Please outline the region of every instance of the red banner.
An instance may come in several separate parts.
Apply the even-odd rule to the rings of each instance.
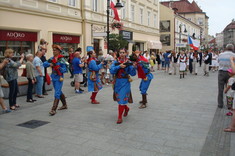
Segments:
[[[80,43],[80,37],[78,36],[67,35],[53,34],[53,42],[64,43]]]
[[[35,32],[29,32],[17,31],[1,30],[0,31],[0,40],[9,41],[26,41],[37,42],[37,33]]]

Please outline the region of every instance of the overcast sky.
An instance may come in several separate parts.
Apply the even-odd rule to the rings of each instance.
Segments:
[[[233,20],[231,19],[235,19],[235,7],[234,9],[235,4],[235,0],[195,0],[196,3],[197,1],[198,6],[205,12],[209,18],[209,33],[210,35],[214,35],[223,31],[223,29]],[[191,2],[194,0],[188,0]],[[161,0],[164,1],[166,0]]]

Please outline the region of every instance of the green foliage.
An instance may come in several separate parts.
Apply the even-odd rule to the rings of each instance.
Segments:
[[[123,39],[122,35],[116,34],[110,34],[109,37],[109,49],[114,51],[116,50],[120,50],[118,49],[124,48],[128,46],[128,42],[127,41]]]

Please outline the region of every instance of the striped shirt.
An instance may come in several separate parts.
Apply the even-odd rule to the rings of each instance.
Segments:
[[[235,57],[235,53],[234,53],[231,51],[226,51],[222,53],[221,53],[218,58],[219,68],[219,70],[226,71],[231,68],[230,58],[233,56],[234,57]]]

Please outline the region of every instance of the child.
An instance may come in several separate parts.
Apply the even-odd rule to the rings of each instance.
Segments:
[[[234,78],[235,73],[232,72],[232,69],[228,69],[228,73],[230,77],[227,84],[227,88],[225,88],[225,91],[224,91],[226,95],[227,102],[227,106],[229,111],[226,115],[228,116],[232,116],[234,114],[230,111],[232,110],[234,95],[234,89],[233,91],[231,87],[232,85],[235,81],[235,76]]]

